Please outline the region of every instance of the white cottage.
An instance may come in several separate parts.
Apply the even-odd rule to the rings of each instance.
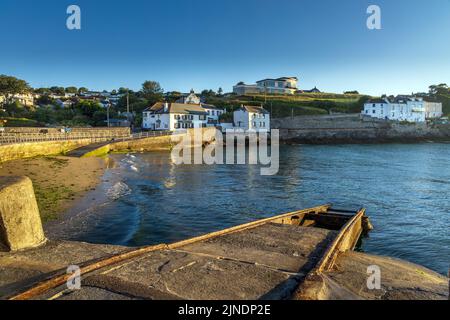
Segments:
[[[213,105],[201,103],[202,108],[208,113],[207,118],[207,126],[215,126],[219,125],[219,120],[220,116],[226,112],[225,109],[220,108]]]
[[[261,106],[248,106],[242,105],[239,109],[235,110],[233,115],[234,123],[235,128],[240,129],[246,130],[265,131],[270,131],[270,113]]]
[[[440,103],[425,101],[424,99],[411,96],[398,96],[396,97],[385,97],[378,99],[369,100],[364,106],[363,115],[381,119],[412,122],[424,122],[428,119],[439,118],[442,116],[442,104]]]
[[[176,103],[159,102],[151,107],[144,110],[143,113],[143,128],[151,130],[167,130],[172,131],[191,128],[201,128],[207,126],[207,119],[208,113],[203,109],[201,105],[192,104]]]

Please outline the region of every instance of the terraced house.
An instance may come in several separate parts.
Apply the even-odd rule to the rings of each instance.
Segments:
[[[416,97],[412,96],[399,95],[395,97],[392,96],[369,100],[364,106],[363,115],[381,119],[397,121],[418,122],[424,122],[430,119],[440,118],[443,114],[442,109],[442,103],[433,101],[429,98]]]

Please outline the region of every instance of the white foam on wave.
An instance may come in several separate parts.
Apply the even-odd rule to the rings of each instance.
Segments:
[[[108,189],[106,193],[107,197],[113,200],[116,200],[122,197],[131,193],[131,190],[128,185],[123,182],[117,182],[117,183],[112,186],[112,187]]]

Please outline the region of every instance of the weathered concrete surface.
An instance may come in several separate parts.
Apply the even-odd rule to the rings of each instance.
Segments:
[[[90,153],[93,152],[106,154],[110,151],[109,144],[112,142],[102,142],[98,143],[95,143],[84,146],[70,151],[66,153],[67,156],[72,157],[89,157]],[[106,147],[104,151],[101,150],[102,147]]]
[[[34,142],[20,143],[16,144],[0,145],[0,163],[13,160],[25,158],[29,158],[38,156],[55,155],[61,154],[80,147],[88,145],[92,142],[90,139],[81,139],[83,140],[63,141],[56,141]]]
[[[280,139],[286,142],[315,144],[328,143],[363,143],[386,142],[409,142],[433,140],[450,140],[450,126],[443,126],[445,125],[431,127],[424,123],[410,124],[404,124],[366,117],[362,118],[360,114],[349,114],[347,115],[302,116],[274,119],[271,120],[271,129],[280,129]]]
[[[316,227],[304,227],[297,224],[280,224],[287,222],[283,220],[278,223],[270,222],[250,228],[170,245],[162,245],[148,248],[130,259],[112,260],[106,258],[130,250],[124,247],[97,245],[74,242],[51,242],[38,248],[12,253],[0,253],[0,297],[10,297],[56,275],[64,274],[69,265],[87,266],[103,260],[110,264],[103,263],[82,276],[80,290],[72,291],[64,284],[36,296],[32,299],[60,299],[64,300],[91,299],[115,299],[119,300],[136,299],[228,299],[235,300],[270,299],[444,299],[448,293],[448,283],[446,278],[427,269],[404,261],[352,252],[341,253],[331,271],[313,273],[326,250],[335,239],[338,232]],[[367,285],[367,268],[372,264],[381,268],[381,290],[368,290]]]
[[[16,292],[39,282],[59,270],[66,270],[69,265],[80,265],[85,262],[108,257],[112,255],[117,254],[130,249],[120,246],[100,245],[96,245],[79,242],[67,242],[63,241],[57,242],[49,241],[45,245],[29,250],[10,253],[0,252],[0,297],[8,296]]]
[[[304,291],[296,298],[301,299],[318,299],[323,300],[350,299],[354,300],[359,299],[382,300],[445,300],[449,298],[449,279],[424,267],[401,260],[387,257],[377,256],[355,252],[347,252],[340,255],[333,270],[316,277],[314,283],[305,283],[303,287],[310,286],[307,295],[303,295]],[[369,266],[379,266],[381,273],[381,289],[368,289],[367,282],[369,275],[367,270]]]
[[[46,239],[44,234],[34,191],[31,180],[27,177],[12,177],[0,177],[0,243],[6,250],[15,251],[38,246],[44,243]]]
[[[234,233],[183,247],[183,251],[206,254],[213,256],[226,257],[240,261],[248,261],[273,268],[295,273],[306,273],[313,268],[315,264],[322,255],[327,246],[332,240],[338,232],[324,229],[301,227],[293,227],[289,225],[271,223],[245,232]]]

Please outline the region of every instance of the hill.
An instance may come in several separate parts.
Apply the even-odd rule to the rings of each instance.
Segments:
[[[293,95],[257,95],[257,94],[241,96],[232,95],[221,97],[214,96],[206,97],[206,103],[214,104],[219,107],[226,108],[228,112],[232,112],[243,104],[254,105],[263,105],[267,110],[271,112],[272,117],[282,117],[304,115],[314,115],[327,114],[331,112],[340,113],[357,113],[362,110],[364,102],[371,98],[365,95],[353,94],[314,93],[303,93],[305,94]]]

